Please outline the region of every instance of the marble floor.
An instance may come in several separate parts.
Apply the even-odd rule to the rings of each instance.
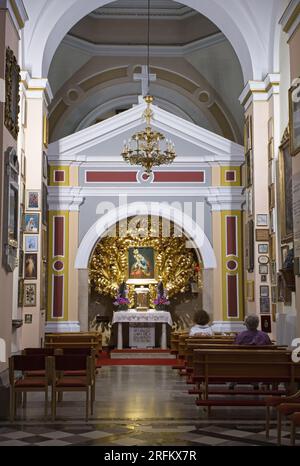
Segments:
[[[48,446],[86,445],[119,446],[232,446],[251,445],[255,446],[276,445],[276,425],[273,421],[269,442],[265,440],[264,421],[265,412],[263,408],[214,408],[209,419],[204,409],[195,405],[195,396],[189,395],[185,379],[169,366],[108,366],[100,369],[97,376],[95,412],[88,422],[83,421],[85,407],[83,395],[79,393],[66,393],[62,402],[58,404],[56,421],[45,420],[43,416],[43,398],[41,394],[28,394],[27,409],[19,408],[15,423],[0,422],[0,446],[23,446],[27,445]],[[283,445],[289,445],[289,425],[283,427]],[[300,445],[300,431],[297,437],[297,445]]]

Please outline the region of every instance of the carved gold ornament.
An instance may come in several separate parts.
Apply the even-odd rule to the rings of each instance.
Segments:
[[[116,231],[110,231],[108,235],[100,240],[96,246],[90,262],[89,277],[91,289],[102,295],[108,295],[113,298],[117,295],[120,284],[127,279],[128,261],[128,249],[134,247],[153,247],[155,251],[157,275],[158,280],[163,282],[163,283],[170,299],[177,294],[186,292],[189,288],[191,281],[195,279],[195,270],[198,281],[199,271],[199,266],[195,251],[186,247],[187,239],[184,235],[180,236],[174,236],[174,225],[171,225],[169,237],[162,237],[162,224],[161,220],[153,227],[148,221],[145,229],[145,218],[141,218],[140,224],[144,224],[144,227],[136,228],[132,231],[128,226],[130,223],[130,218],[127,222],[127,231],[120,236],[120,224],[117,225]],[[128,297],[130,301],[130,308],[134,308],[134,294],[135,284],[128,284]],[[149,282],[151,308],[157,293],[156,284]],[[154,236],[156,230],[157,235]]]
[[[7,128],[14,138],[17,139],[18,134],[19,130],[18,121],[20,106],[19,108],[20,96],[19,92],[20,74],[20,68],[17,63],[17,60],[12,50],[8,47],[6,50],[6,62],[5,85],[6,92],[5,99],[5,118],[4,123]]]

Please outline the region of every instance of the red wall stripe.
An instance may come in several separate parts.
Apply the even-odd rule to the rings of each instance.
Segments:
[[[64,217],[55,217],[54,220],[54,256],[64,256]]]
[[[58,318],[62,318],[63,316],[63,295],[64,277],[62,276],[54,276],[53,293],[53,317]]]
[[[228,310],[228,316],[231,317],[238,317],[238,299],[237,280],[237,276],[235,275],[227,275],[227,290],[228,294],[227,298]]]
[[[137,173],[135,172],[107,172],[91,171],[87,171],[86,174],[86,182],[90,183],[93,182],[137,182],[136,177]]]
[[[90,171],[86,171],[86,182],[89,183],[114,182],[137,182],[136,177],[138,172],[110,172]],[[204,171],[200,171],[196,172],[155,172],[154,182],[199,182],[203,183],[205,180],[205,176]]]
[[[204,174],[203,170],[198,172],[155,172],[155,175],[154,182],[204,182]]]
[[[227,219],[227,255],[237,255],[237,247],[236,228],[236,224],[237,218],[234,216],[228,216]]]

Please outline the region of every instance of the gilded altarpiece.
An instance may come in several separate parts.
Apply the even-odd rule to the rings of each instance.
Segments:
[[[153,274],[150,270],[148,283],[144,276],[142,286],[147,285],[150,291],[149,308],[155,308],[153,302],[157,295],[157,282],[162,281],[171,303],[189,302],[189,296],[193,296],[193,285],[197,284],[197,290],[202,290],[202,268],[195,250],[190,247],[190,243],[185,235],[177,230],[172,223],[166,235],[162,219],[154,221],[149,219],[141,218],[141,222],[136,223],[137,227],[130,228],[131,219],[116,225],[105,237],[99,240],[90,261],[89,277],[90,291],[93,295],[105,300],[107,304],[116,297],[120,285],[123,281],[127,282],[128,297],[130,302],[129,308],[135,308],[135,289],[140,283],[132,280],[132,271],[131,256],[136,250],[150,256],[153,249]],[[194,310],[193,306],[187,306],[189,316],[187,321],[191,320]],[[181,324],[177,323],[175,318],[175,328],[180,328]]]

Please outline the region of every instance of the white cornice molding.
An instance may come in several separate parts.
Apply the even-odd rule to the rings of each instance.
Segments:
[[[241,94],[239,98],[241,105],[247,110],[250,105],[254,102],[264,101],[268,101],[274,94],[279,94],[280,84],[280,73],[270,73],[265,77],[264,81],[248,81]]]
[[[28,15],[23,2],[22,0],[4,0],[0,1],[0,8],[2,7],[7,8],[9,12],[17,31],[19,31],[24,28],[25,24],[29,19]]]
[[[141,116],[146,108],[146,104],[142,103],[124,112],[72,135],[61,139],[49,145],[48,152],[50,160],[82,161],[83,162],[91,161],[98,162],[105,161],[118,162],[120,158],[119,154],[114,157],[96,156],[84,156],[85,151],[97,145],[109,140],[141,125]],[[205,152],[205,156],[201,155],[192,157],[185,156],[186,162],[219,162],[228,162],[239,165],[244,162],[244,149],[241,145],[237,144],[183,119],[167,112],[158,107],[153,106],[154,117],[153,118],[153,126],[158,128],[164,132],[168,132],[173,135],[200,148]]]
[[[26,97],[34,99],[35,98],[39,99],[43,97],[45,98],[47,105],[51,105],[50,104],[53,98],[53,94],[50,85],[49,80],[45,78],[31,78],[30,74],[26,71],[21,71],[21,82],[24,86],[26,93]]]
[[[133,5],[132,1],[126,2],[125,0],[122,6],[113,7],[106,5],[92,12],[89,16],[98,19],[108,18],[117,19],[145,19],[148,15],[148,11],[146,6],[142,6],[137,2]],[[197,15],[199,13],[187,6],[183,5],[176,7],[175,5],[170,7],[170,2],[165,2],[160,0],[159,8],[155,6],[155,2],[152,1],[150,14],[150,18],[157,19],[183,20]]]
[[[48,187],[48,202],[50,211],[78,211],[85,199],[93,197],[99,199],[107,197],[117,197],[121,196],[124,201],[124,196],[128,197],[128,201],[130,204],[130,198],[143,197],[161,198],[164,197],[169,201],[178,196],[187,197],[194,199],[204,198],[211,206],[211,211],[237,210],[241,210],[245,202],[244,187],[223,187],[187,186],[187,183],[161,183],[153,185],[142,185],[134,184],[134,186],[124,183],[124,186],[117,183],[110,183],[110,186],[104,183],[100,183],[98,187]]]
[[[300,0],[291,0],[289,4],[283,14],[279,22],[280,23],[282,27],[284,32],[286,32],[288,36],[288,40],[289,40],[296,30],[300,24]]]
[[[72,36],[69,34],[65,36],[62,42],[63,44],[81,51],[91,56],[124,56],[145,57],[145,45],[105,45],[92,43],[86,40]],[[150,53],[152,57],[181,57],[218,44],[222,43],[227,40],[223,33],[219,32],[210,36],[203,38],[182,46],[150,46]]]

